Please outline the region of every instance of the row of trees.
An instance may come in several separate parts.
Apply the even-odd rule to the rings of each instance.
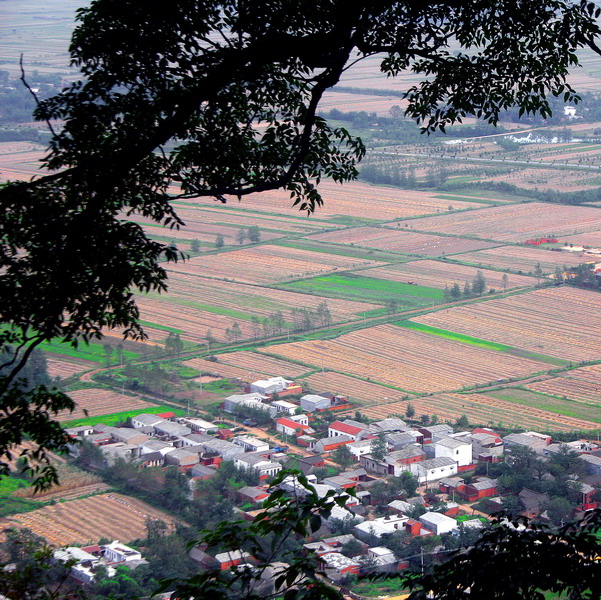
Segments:
[[[445,285],[443,295],[445,303],[453,302],[462,299],[472,298],[480,296],[485,293],[487,288],[486,281],[482,271],[478,270],[471,283],[467,280],[462,289],[456,281],[451,287]],[[503,283],[505,289],[506,287],[508,279],[507,274],[503,274]]]

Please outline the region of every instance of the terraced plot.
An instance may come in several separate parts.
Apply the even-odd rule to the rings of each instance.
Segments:
[[[485,394],[457,394],[453,393],[415,398],[411,398],[410,402],[418,415],[437,415],[440,421],[454,421],[462,415],[466,415],[471,424],[494,426],[498,424],[505,426],[543,431],[563,431],[595,429],[599,425],[593,422],[557,414],[552,412],[501,400]],[[380,419],[390,416],[397,415],[404,416],[408,402],[397,402],[362,408],[360,412],[373,419]]]
[[[271,353],[284,358],[293,358],[315,367],[352,375],[373,382],[393,386],[400,390],[410,392],[437,392],[493,382],[500,378],[509,378],[547,370],[549,365],[538,361],[512,356],[506,353],[486,349],[391,325],[381,325],[343,335],[333,340],[313,340],[280,345],[269,349]]]
[[[349,229],[345,229],[313,235],[308,239],[334,243],[360,246],[415,255],[436,256],[448,255],[493,247],[498,244],[465,238],[442,236],[409,231],[404,227],[410,223],[403,223],[403,228],[392,229],[391,226],[379,228],[371,227],[360,227]],[[411,225],[416,228],[420,221],[411,221]]]
[[[477,273],[477,268],[442,261],[426,260],[419,260],[396,265],[380,267],[366,271],[371,276],[397,282],[413,281],[417,285],[438,288],[451,287],[455,282],[462,286],[466,282],[472,282]],[[488,270],[482,271],[488,289],[493,288],[497,290],[504,290],[503,272]],[[535,278],[517,275],[507,275],[507,289],[531,286],[535,286],[537,282]]]
[[[537,353],[575,362],[601,359],[601,348],[599,341],[601,334],[601,322],[598,317],[601,297],[597,292],[567,287],[541,289],[509,297],[436,312],[410,319],[415,322],[508,345]]]
[[[71,376],[94,368],[98,368],[98,364],[86,361],[71,361],[53,357],[47,355],[46,360],[47,360],[48,374],[53,378],[58,377],[63,378],[67,378]]]
[[[425,232],[437,232],[460,236],[472,236],[492,240],[512,242],[523,242],[530,238],[551,235],[558,237],[576,233],[584,233],[601,229],[601,210],[597,208],[532,202],[523,204],[488,207],[474,212],[470,211],[423,218],[412,223],[416,229]]]
[[[124,542],[146,537],[146,520],[150,518],[164,521],[171,529],[175,521],[173,517],[135,498],[115,493],[109,493],[55,504],[0,520],[1,529],[13,527],[30,529],[36,534],[44,537],[49,544],[55,547],[76,544],[80,545],[97,543],[100,538],[118,539]]]
[[[67,411],[63,411],[55,418],[59,421],[71,421],[83,418],[87,416],[92,417],[111,414],[131,410],[152,408],[154,405],[135,396],[131,396],[118,393],[106,389],[96,388],[90,388],[69,392],[70,397],[78,404],[76,408],[71,414]],[[88,415],[84,414],[84,410],[88,410]]]

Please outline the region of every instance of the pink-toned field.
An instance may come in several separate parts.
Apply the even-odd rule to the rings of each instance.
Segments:
[[[563,373],[554,378],[529,384],[525,387],[534,391],[569,399],[570,401],[581,402],[601,406],[601,365],[597,364],[579,368]],[[601,407],[599,413],[601,417]]]
[[[98,388],[88,388],[69,392],[69,396],[77,403],[76,409],[71,413],[64,411],[59,414],[56,419],[63,422],[87,417],[83,409],[89,411],[87,416],[91,417],[116,413],[126,411],[140,409],[152,408],[154,405],[137,397],[121,394],[110,390]]]
[[[522,376],[548,369],[548,365],[538,361],[515,357],[508,354],[476,347],[463,343],[391,325],[382,325],[352,332],[331,340],[313,340],[279,345],[270,349],[270,353],[288,359],[292,358],[313,366],[356,376],[374,382],[394,386],[404,391],[420,393],[456,390],[463,387],[484,384],[502,378]]]
[[[601,248],[601,231],[594,231],[581,234],[566,236],[564,239],[565,242],[571,243],[575,246],[591,246],[595,248]],[[601,206],[601,203],[598,205]]]
[[[257,378],[263,378],[264,375],[273,376],[281,376],[293,378],[297,377],[307,372],[307,368],[290,362],[249,351],[241,351],[224,354],[219,354],[219,364],[226,364],[241,368]]]
[[[334,372],[325,371],[316,373],[301,379],[303,385],[315,393],[325,392],[328,391],[335,394],[339,394],[347,396],[351,401],[359,403],[363,405],[370,405],[388,401],[389,400],[400,400],[409,395],[404,392],[349,376]]]
[[[438,211],[446,211],[450,203],[448,199],[437,197],[434,192],[430,192],[396,189],[391,187],[377,186],[361,182],[349,182],[341,185],[325,180],[318,187],[324,199],[324,205],[316,210],[315,217],[322,220],[331,217],[354,217],[358,219],[389,220],[436,213]],[[293,207],[288,194],[284,190],[250,195],[243,199],[241,206],[250,209],[260,211],[276,211],[281,215],[298,214],[298,208]],[[483,205],[473,202],[464,202],[452,200],[453,206],[458,209],[474,209]]]
[[[440,421],[453,421],[465,414],[472,424],[495,426],[500,423],[505,426],[517,427],[542,431],[565,431],[594,429],[598,427],[597,423],[565,416],[548,411],[501,400],[485,394],[459,394],[453,393],[415,398],[402,402],[387,403],[360,409],[361,413],[372,419],[381,419],[395,415],[403,417],[410,402],[417,415],[437,415]]]
[[[199,358],[195,358],[184,362],[184,365],[198,370],[202,373],[214,374],[221,377],[230,378],[237,378],[249,382],[255,379],[249,371],[250,370],[222,363],[219,361],[215,362]]]
[[[33,142],[0,142],[0,181],[15,180],[28,180],[35,176],[46,174],[40,170],[40,161],[45,153],[40,145]]]
[[[375,264],[374,261],[279,246],[265,245],[197,258],[190,259],[183,270],[174,264],[170,271],[191,276],[210,277],[254,284],[269,284],[326,274],[342,269],[348,269]]]
[[[343,112],[356,111],[364,111],[370,113],[375,113],[379,116],[390,117],[390,109],[394,106],[399,106],[404,109],[407,105],[407,101],[397,96],[387,96],[363,94],[357,94],[337,91],[335,88],[333,90],[326,92],[320,104],[321,110],[325,112],[335,108]]]
[[[526,273],[533,273],[538,263],[544,273],[553,273],[557,267],[563,268],[563,266],[572,267],[594,260],[589,256],[578,253],[563,251],[554,251],[541,247],[517,246],[503,246],[456,255],[454,258],[480,266],[511,270],[520,270]]]
[[[348,244],[404,253],[431,256],[440,256],[480,249],[494,247],[495,243],[469,239],[434,235],[414,232],[405,229],[385,227],[378,228],[374,227],[359,227],[317,234],[308,239],[341,244]],[[418,228],[420,221],[412,221],[411,225]]]
[[[53,378],[58,377],[63,378],[67,378],[73,375],[98,367],[98,364],[87,361],[75,361],[46,355],[47,359],[48,374]]]
[[[505,298],[439,311],[411,319],[416,322],[554,357],[575,362],[601,359],[601,321],[599,317],[601,297],[597,292],[567,287],[558,287],[538,290]]]
[[[218,339],[225,340],[225,330],[238,322],[244,339],[255,337],[249,315],[265,318],[281,310],[287,323],[292,321],[290,309],[294,307],[315,311],[321,302],[326,301],[334,323],[358,319],[360,314],[379,307],[375,304],[327,298],[286,291],[195,276],[187,273],[187,263],[178,271],[169,270],[169,290],[167,294],[155,294],[137,297],[143,321],[158,323],[180,330],[182,338],[195,343],[203,343],[208,330]],[[153,341],[164,339],[167,335],[165,331],[148,325],[145,329]],[[223,263],[227,264],[227,254],[214,256],[222,256]]]
[[[532,202],[523,204],[489,207],[473,212],[456,213],[424,218],[413,223],[416,229],[461,236],[468,235],[503,241],[522,242],[530,238],[548,235],[559,237],[570,234],[601,230],[601,210],[589,207]]]
[[[154,508],[135,498],[113,492],[46,506],[33,511],[11,516],[0,521],[1,529],[13,528],[29,528],[34,533],[45,538],[49,544],[56,547],[76,544],[80,545],[97,543],[101,538],[116,539],[126,542],[146,537],[146,519],[161,520],[168,524],[170,530],[173,526],[174,518],[164,512]]]
[[[418,260],[396,265],[381,267],[366,271],[370,277],[376,277],[393,281],[404,282],[408,280],[414,281],[416,285],[439,288],[451,287],[455,282],[462,286],[466,282],[472,282],[478,271],[477,267],[471,267],[442,261],[426,260]],[[487,289],[493,288],[497,290],[504,290],[503,273],[490,270],[482,270],[486,283]],[[535,278],[517,275],[507,275],[507,289],[531,286],[535,286],[537,282]]]

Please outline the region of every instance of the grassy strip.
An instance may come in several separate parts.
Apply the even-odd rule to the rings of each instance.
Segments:
[[[97,363],[104,365],[106,362],[106,353],[101,342],[92,342],[88,345],[84,344],[80,344],[77,349],[72,346],[68,343],[64,343],[56,340],[51,342],[44,342],[40,344],[39,348],[44,351],[49,353],[67,356],[74,358]],[[125,360],[137,360],[141,355],[138,353],[123,349],[123,356]],[[114,348],[115,344],[112,341],[107,339],[105,342],[111,344]]]
[[[161,405],[156,405],[146,408],[120,412],[83,418],[69,421],[62,424],[66,427],[76,427],[84,425],[94,425],[102,423],[106,425],[113,425],[124,421],[128,418],[141,414],[157,414],[165,412],[172,412],[177,416],[181,416],[186,414],[185,410],[176,408],[171,406]]]
[[[443,300],[443,290],[427,287],[352,274],[333,274],[280,285],[279,288],[334,297],[339,297],[349,300],[362,300],[370,302],[388,302],[395,299],[399,306],[415,306],[418,298],[418,305],[429,300]]]
[[[0,519],[12,515],[32,511],[42,507],[42,503],[23,498],[17,498],[6,495],[0,495]]]
[[[399,262],[403,257],[389,253],[363,247],[354,247],[350,245],[336,245],[300,239],[301,240],[277,240],[272,243],[274,245],[322,253],[383,262]]]
[[[446,195],[436,195],[435,198],[440,199],[459,202],[478,203],[492,205],[497,205],[504,204],[490,199],[480,198],[472,198],[460,196]]]
[[[184,333],[184,330],[179,329],[151,322],[145,321],[140,320],[139,323],[145,327],[149,327],[163,331],[175,333],[180,333],[178,334]]]
[[[568,366],[571,362],[541,354],[527,351],[514,347],[442,329],[410,321],[405,320],[392,323],[398,326],[422,332],[467,344],[492,350],[507,353],[529,359],[535,360],[562,367]]]

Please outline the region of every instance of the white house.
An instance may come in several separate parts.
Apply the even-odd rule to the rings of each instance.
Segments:
[[[259,473],[260,478],[264,478],[274,476],[283,468],[281,464],[265,458],[258,453],[247,453],[236,456],[234,459],[234,464],[237,468],[247,470],[253,470]]]
[[[197,432],[205,433],[217,431],[218,429],[217,425],[200,418],[196,417],[183,417],[178,419],[179,423],[190,428],[194,433],[199,433]]]
[[[250,393],[246,394],[232,395],[224,399],[224,410],[227,412],[234,413],[240,407],[247,407],[265,410],[268,410],[269,406],[262,402],[267,399],[266,396],[261,393]]]
[[[298,405],[282,400],[278,400],[272,402],[269,409],[271,418],[275,418],[277,414],[277,416],[287,416],[294,415],[299,407]]]
[[[156,415],[144,413],[131,417],[131,424],[133,428],[154,427],[158,424],[166,420]]]
[[[432,442],[431,447],[434,451],[434,458],[443,457],[451,458],[460,466],[464,466],[471,465],[473,461],[472,454],[472,446],[471,442],[464,439],[453,438],[449,437],[445,437]]]
[[[428,529],[436,535],[440,535],[444,533],[448,533],[458,529],[458,524],[456,520],[441,513],[435,512],[427,512],[419,517],[419,521]]]
[[[272,377],[265,380],[258,380],[250,384],[250,389],[251,393],[254,392],[264,395],[278,393],[290,386],[294,382],[281,377]]]
[[[451,477],[457,474],[458,470],[458,465],[454,460],[447,457],[439,457],[423,461],[410,464],[411,473],[418,479],[419,483],[428,483],[446,477]]]
[[[372,447],[372,440],[361,440],[348,444],[347,447],[357,461],[363,455],[371,453]]]
[[[264,452],[269,450],[269,444],[255,437],[251,436],[246,436],[238,436],[232,439],[232,443],[242,446],[246,452]]]
[[[410,518],[404,515],[387,515],[387,516],[374,519],[375,520],[364,521],[354,527],[354,531],[359,539],[366,540],[371,540],[371,536],[381,538],[384,534],[393,533],[396,531],[405,531],[405,524]]]
[[[332,403],[331,399],[323,396],[312,394],[308,394],[301,397],[300,400],[300,405],[302,409],[308,412],[314,412],[320,410],[328,409],[331,407]]]
[[[117,540],[116,540],[107,545],[102,546],[105,560],[109,563],[118,563],[142,559],[141,553],[126,545]]]

